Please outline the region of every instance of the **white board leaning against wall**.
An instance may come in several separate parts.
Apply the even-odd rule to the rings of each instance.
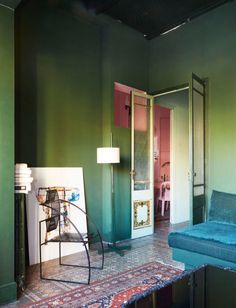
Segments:
[[[29,261],[31,265],[39,263],[39,221],[47,218],[48,214],[43,206],[41,206],[38,200],[46,198],[46,193],[48,189],[56,189],[58,192],[59,198],[73,203],[80,207],[84,211],[86,211],[85,206],[84,186],[83,175],[83,168],[39,168],[31,168],[32,172],[32,177],[34,178],[31,192],[29,192],[27,200],[27,217],[28,233],[29,255]],[[80,211],[67,203],[65,203],[61,206],[66,206],[66,211],[69,217],[81,233],[87,233],[87,223],[86,216]],[[51,259],[58,258],[58,251],[59,253],[58,243],[50,243],[42,246],[42,261],[46,261]],[[75,253],[79,251],[84,251],[84,246],[80,243],[63,243],[62,248],[62,256],[63,256]],[[46,224],[42,223],[41,237],[47,236],[46,233]],[[63,222],[61,221],[62,228],[71,228],[71,226],[62,226]],[[55,230],[50,232],[50,236],[53,236],[52,232],[59,232]],[[73,229],[71,232],[75,232]]]

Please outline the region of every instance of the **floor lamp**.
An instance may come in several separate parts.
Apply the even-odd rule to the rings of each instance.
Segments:
[[[105,250],[105,252],[115,251],[117,253],[121,256],[125,255],[124,254],[122,250],[126,249],[130,249],[130,246],[117,246],[116,243],[116,228],[115,215],[114,194],[114,173],[113,164],[121,163],[120,162],[120,149],[117,147],[103,147],[101,148],[97,148],[97,163],[100,164],[110,164],[111,180],[111,196],[112,216],[112,244],[108,244],[108,246]]]

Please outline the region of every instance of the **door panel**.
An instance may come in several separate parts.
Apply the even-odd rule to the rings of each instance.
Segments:
[[[193,91],[193,104],[194,102],[193,109],[193,137],[194,135],[193,142],[193,147],[194,151],[193,152],[193,157],[194,175],[194,185],[200,185],[204,183],[204,105],[203,96],[198,93],[194,90]]]
[[[136,92],[132,92],[131,111],[131,167],[131,193],[132,211],[131,209],[132,217],[132,229],[131,234],[132,238],[135,238],[153,233],[153,101],[152,97],[145,94],[141,94]]]
[[[190,103],[191,104],[190,109],[190,120],[191,118],[190,127],[190,142],[192,158],[191,160],[192,168],[191,186],[192,195],[191,199],[192,209],[192,223],[195,224],[203,222],[205,219],[205,136],[205,85],[203,80],[193,74],[192,77],[192,81]]]

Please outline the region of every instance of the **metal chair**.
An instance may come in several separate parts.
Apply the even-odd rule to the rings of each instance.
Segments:
[[[48,210],[48,214],[49,218],[44,219],[39,222],[40,267],[40,278],[46,280],[75,283],[82,284],[89,284],[91,276],[91,269],[103,269],[104,263],[104,249],[102,239],[99,231],[95,224],[91,220],[87,214],[80,208],[75,204],[69,201],[60,199],[59,198],[57,190],[52,190],[48,189],[46,195],[46,202],[39,204],[43,207]],[[86,281],[74,281],[57,278],[50,278],[43,275],[42,247],[50,243],[59,243],[59,266],[71,266],[84,268],[88,268],[88,275]],[[62,258],[61,247],[62,243],[81,243],[84,247],[86,257],[87,261],[85,265],[68,264],[62,263]],[[87,222],[94,226],[94,233],[81,233],[75,223],[68,216],[64,208],[64,204],[69,204],[75,208],[81,213],[86,216]],[[101,266],[91,266],[91,261],[89,249],[90,244],[97,242],[101,245]],[[62,229],[62,224],[70,224],[74,231],[75,232],[68,232]],[[46,231],[45,238],[42,242],[42,234],[41,236],[43,222],[46,224]],[[47,235],[52,231],[57,234],[51,238]]]

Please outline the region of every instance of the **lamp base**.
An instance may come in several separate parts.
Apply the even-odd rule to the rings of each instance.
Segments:
[[[131,245],[119,246],[116,245],[116,242],[112,243],[108,243],[107,246],[107,247],[104,248],[104,253],[114,252],[120,255],[120,256],[124,256],[124,254],[125,254],[123,250],[129,250],[131,249]],[[100,250],[97,252],[100,254],[103,252]]]

